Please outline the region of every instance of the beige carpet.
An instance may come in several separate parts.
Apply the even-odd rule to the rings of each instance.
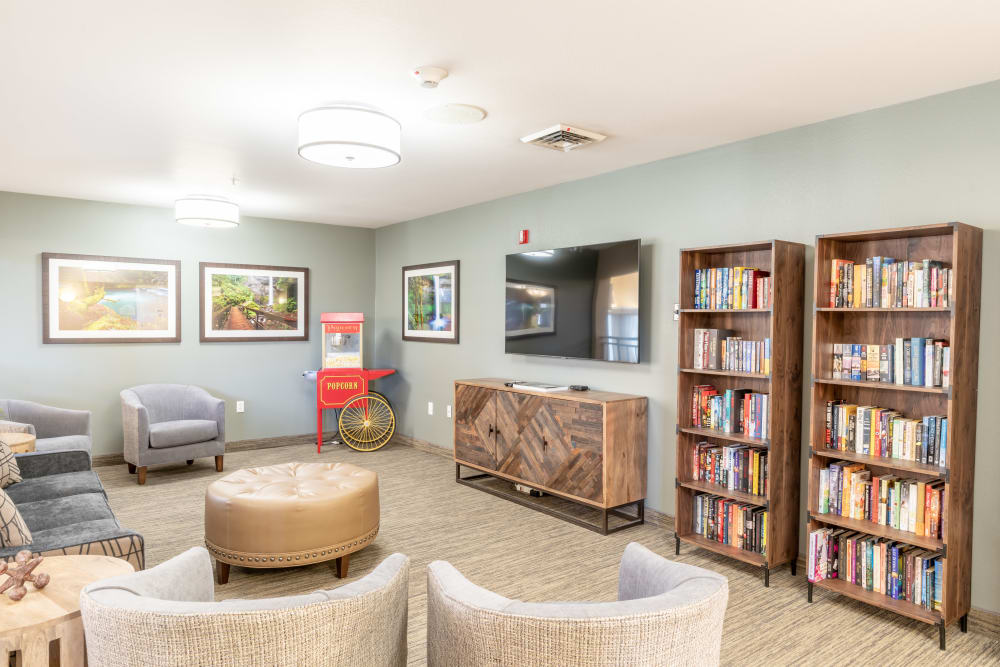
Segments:
[[[372,546],[352,556],[350,580],[365,575],[388,554],[399,551],[410,556],[409,656],[411,665],[425,664],[426,564],[435,559],[448,560],[473,581],[506,596],[528,600],[611,600],[615,597],[618,560],[627,542],[636,541],[670,558],[675,558],[672,532],[650,523],[606,537],[454,482],[454,463],[445,458],[393,442],[378,452],[361,454],[342,446],[326,447],[320,456],[308,444],[237,452],[226,455],[226,470],[290,461],[346,461],[367,467],[379,473],[382,514],[381,531]],[[730,600],[724,629],[722,659],[724,664],[771,665],[800,664],[837,665],[1000,664],[1000,646],[994,636],[970,620],[970,633],[962,634],[955,625],[947,630],[948,651],[938,651],[937,629],[817,589],[813,604],[807,604],[805,578],[791,576],[787,568],[771,574],[771,588],[764,588],[757,569],[685,545],[678,560],[718,571],[730,579]],[[144,534],[148,566],[154,565],[203,542],[203,498],[205,487],[218,477],[210,458],[188,465],[151,468],[146,486],[139,487],[123,465],[97,468],[121,523]],[[217,599],[302,593],[340,585],[327,564],[280,570],[250,570],[233,567],[229,585],[217,587]]]

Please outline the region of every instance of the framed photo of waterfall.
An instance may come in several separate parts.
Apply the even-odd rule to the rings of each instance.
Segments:
[[[42,253],[42,279],[43,343],[168,343],[181,341],[180,261],[74,254]]]
[[[309,268],[300,267],[230,264],[201,262],[200,267],[200,342],[215,342],[307,341],[309,337],[308,304]]]
[[[458,344],[459,338],[459,260],[402,267],[403,313],[402,340],[415,341]]]

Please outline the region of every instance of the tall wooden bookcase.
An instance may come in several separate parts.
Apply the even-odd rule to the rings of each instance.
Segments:
[[[941,650],[945,648],[945,628],[957,620],[965,632],[971,597],[972,520],[977,401],[982,253],[982,229],[956,222],[952,223],[817,236],[816,243],[814,324],[813,328],[809,479],[808,490],[808,531],[825,527],[844,528],[938,552],[943,556],[944,574],[941,611],[929,610],[910,602],[869,591],[840,579],[824,579],[808,585],[808,600],[812,602],[814,585],[938,627]],[[945,481],[942,539],[935,539],[865,521],[818,513],[819,470],[840,459],[863,463],[876,475],[894,475],[930,482]],[[826,402],[841,399],[854,404],[892,408],[911,418],[946,414],[950,422],[946,466],[941,467],[892,458],[875,457],[825,448]],[[911,261],[936,260],[953,269],[953,301],[951,307],[921,308],[834,308],[830,305],[831,260],[846,259],[861,263],[876,255]],[[832,379],[833,345],[842,342],[888,344],[898,337],[923,337],[949,340],[951,348],[950,389]]]
[[[769,570],[788,562],[794,575],[798,549],[801,425],[803,310],[805,245],[777,240],[755,243],[685,249],[680,251],[678,356],[675,545],[679,555],[681,541],[761,567],[765,586],[769,585]],[[692,426],[692,389],[699,384],[711,384],[721,392],[727,389],[746,389],[770,395],[769,439],[759,439]],[[693,531],[694,496],[702,491],[768,510],[765,555],[713,541]],[[694,479],[693,467],[695,447],[703,440],[720,445],[743,444],[768,451],[768,492],[765,496],[751,495]],[[772,307],[765,310],[695,309],[695,270],[736,266],[753,267],[770,272],[772,283]],[[746,340],[771,339],[771,375],[723,370],[698,370],[693,368],[694,338],[696,328],[731,329]]]

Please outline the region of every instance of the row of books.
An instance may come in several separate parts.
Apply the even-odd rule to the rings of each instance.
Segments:
[[[943,481],[928,482],[911,479],[902,479],[894,475],[876,476],[862,464],[840,461],[819,470],[818,514],[832,514],[875,523],[922,536],[940,539],[942,512],[945,490]]]
[[[694,334],[693,369],[728,370],[740,372],[770,374],[771,352],[771,341],[769,337],[762,340],[745,340],[730,329],[709,329],[695,328]]]
[[[885,257],[869,257],[863,265],[850,260],[836,259],[831,260],[830,307],[847,308],[894,308],[949,307],[953,300],[952,270],[940,262],[927,259],[920,261],[906,261]]]
[[[724,544],[760,554],[766,554],[768,511],[763,508],[745,504],[711,494],[699,493],[694,496],[693,511],[693,531],[705,538]]]
[[[765,439],[769,438],[769,394],[756,393],[748,389],[728,389],[721,393],[712,385],[695,385],[692,389],[692,423],[694,427],[713,429],[728,433],[741,433],[747,437]]]
[[[696,268],[694,284],[694,303],[696,309],[729,309],[733,310],[766,309],[771,307],[772,297],[772,287],[769,272],[753,267]]]
[[[860,586],[865,590],[882,594],[894,599],[908,601],[930,610],[940,610],[944,575],[944,564],[940,554],[898,542],[844,529],[823,528],[810,532],[807,547],[807,578],[813,582],[825,579],[838,579]]]
[[[880,457],[902,459],[930,465],[946,466],[949,435],[949,419],[944,416],[927,416],[920,418],[907,418],[897,411],[887,408],[850,404],[842,400],[826,401],[825,446],[830,449]]]
[[[699,442],[695,448],[692,474],[694,479],[718,485],[728,489],[763,496],[767,495],[768,483],[768,455],[767,451],[749,447],[745,445],[727,445],[721,446],[706,442]]]
[[[947,341],[928,338],[896,338],[895,343],[875,345],[869,344],[833,343],[832,378],[857,381],[883,382],[904,385],[946,388],[950,386],[950,347]]]

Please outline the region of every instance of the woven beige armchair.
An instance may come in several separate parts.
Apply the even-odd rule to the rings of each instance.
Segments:
[[[81,592],[80,600],[89,664],[96,667],[217,665],[221,666],[276,665],[398,666],[405,664],[409,558],[401,554],[390,555],[368,576],[336,589],[296,596],[255,600],[228,600],[215,603],[211,559],[205,548],[197,547],[151,569],[93,583]]]
[[[723,622],[728,598],[727,578],[697,567],[665,559],[634,542],[626,548],[620,567],[618,602],[599,603],[529,603],[509,599],[472,584],[447,562],[436,561],[428,567],[428,664],[432,667],[456,667],[464,665],[492,665],[501,667],[546,666],[606,667],[652,665],[710,665],[719,663]]]

